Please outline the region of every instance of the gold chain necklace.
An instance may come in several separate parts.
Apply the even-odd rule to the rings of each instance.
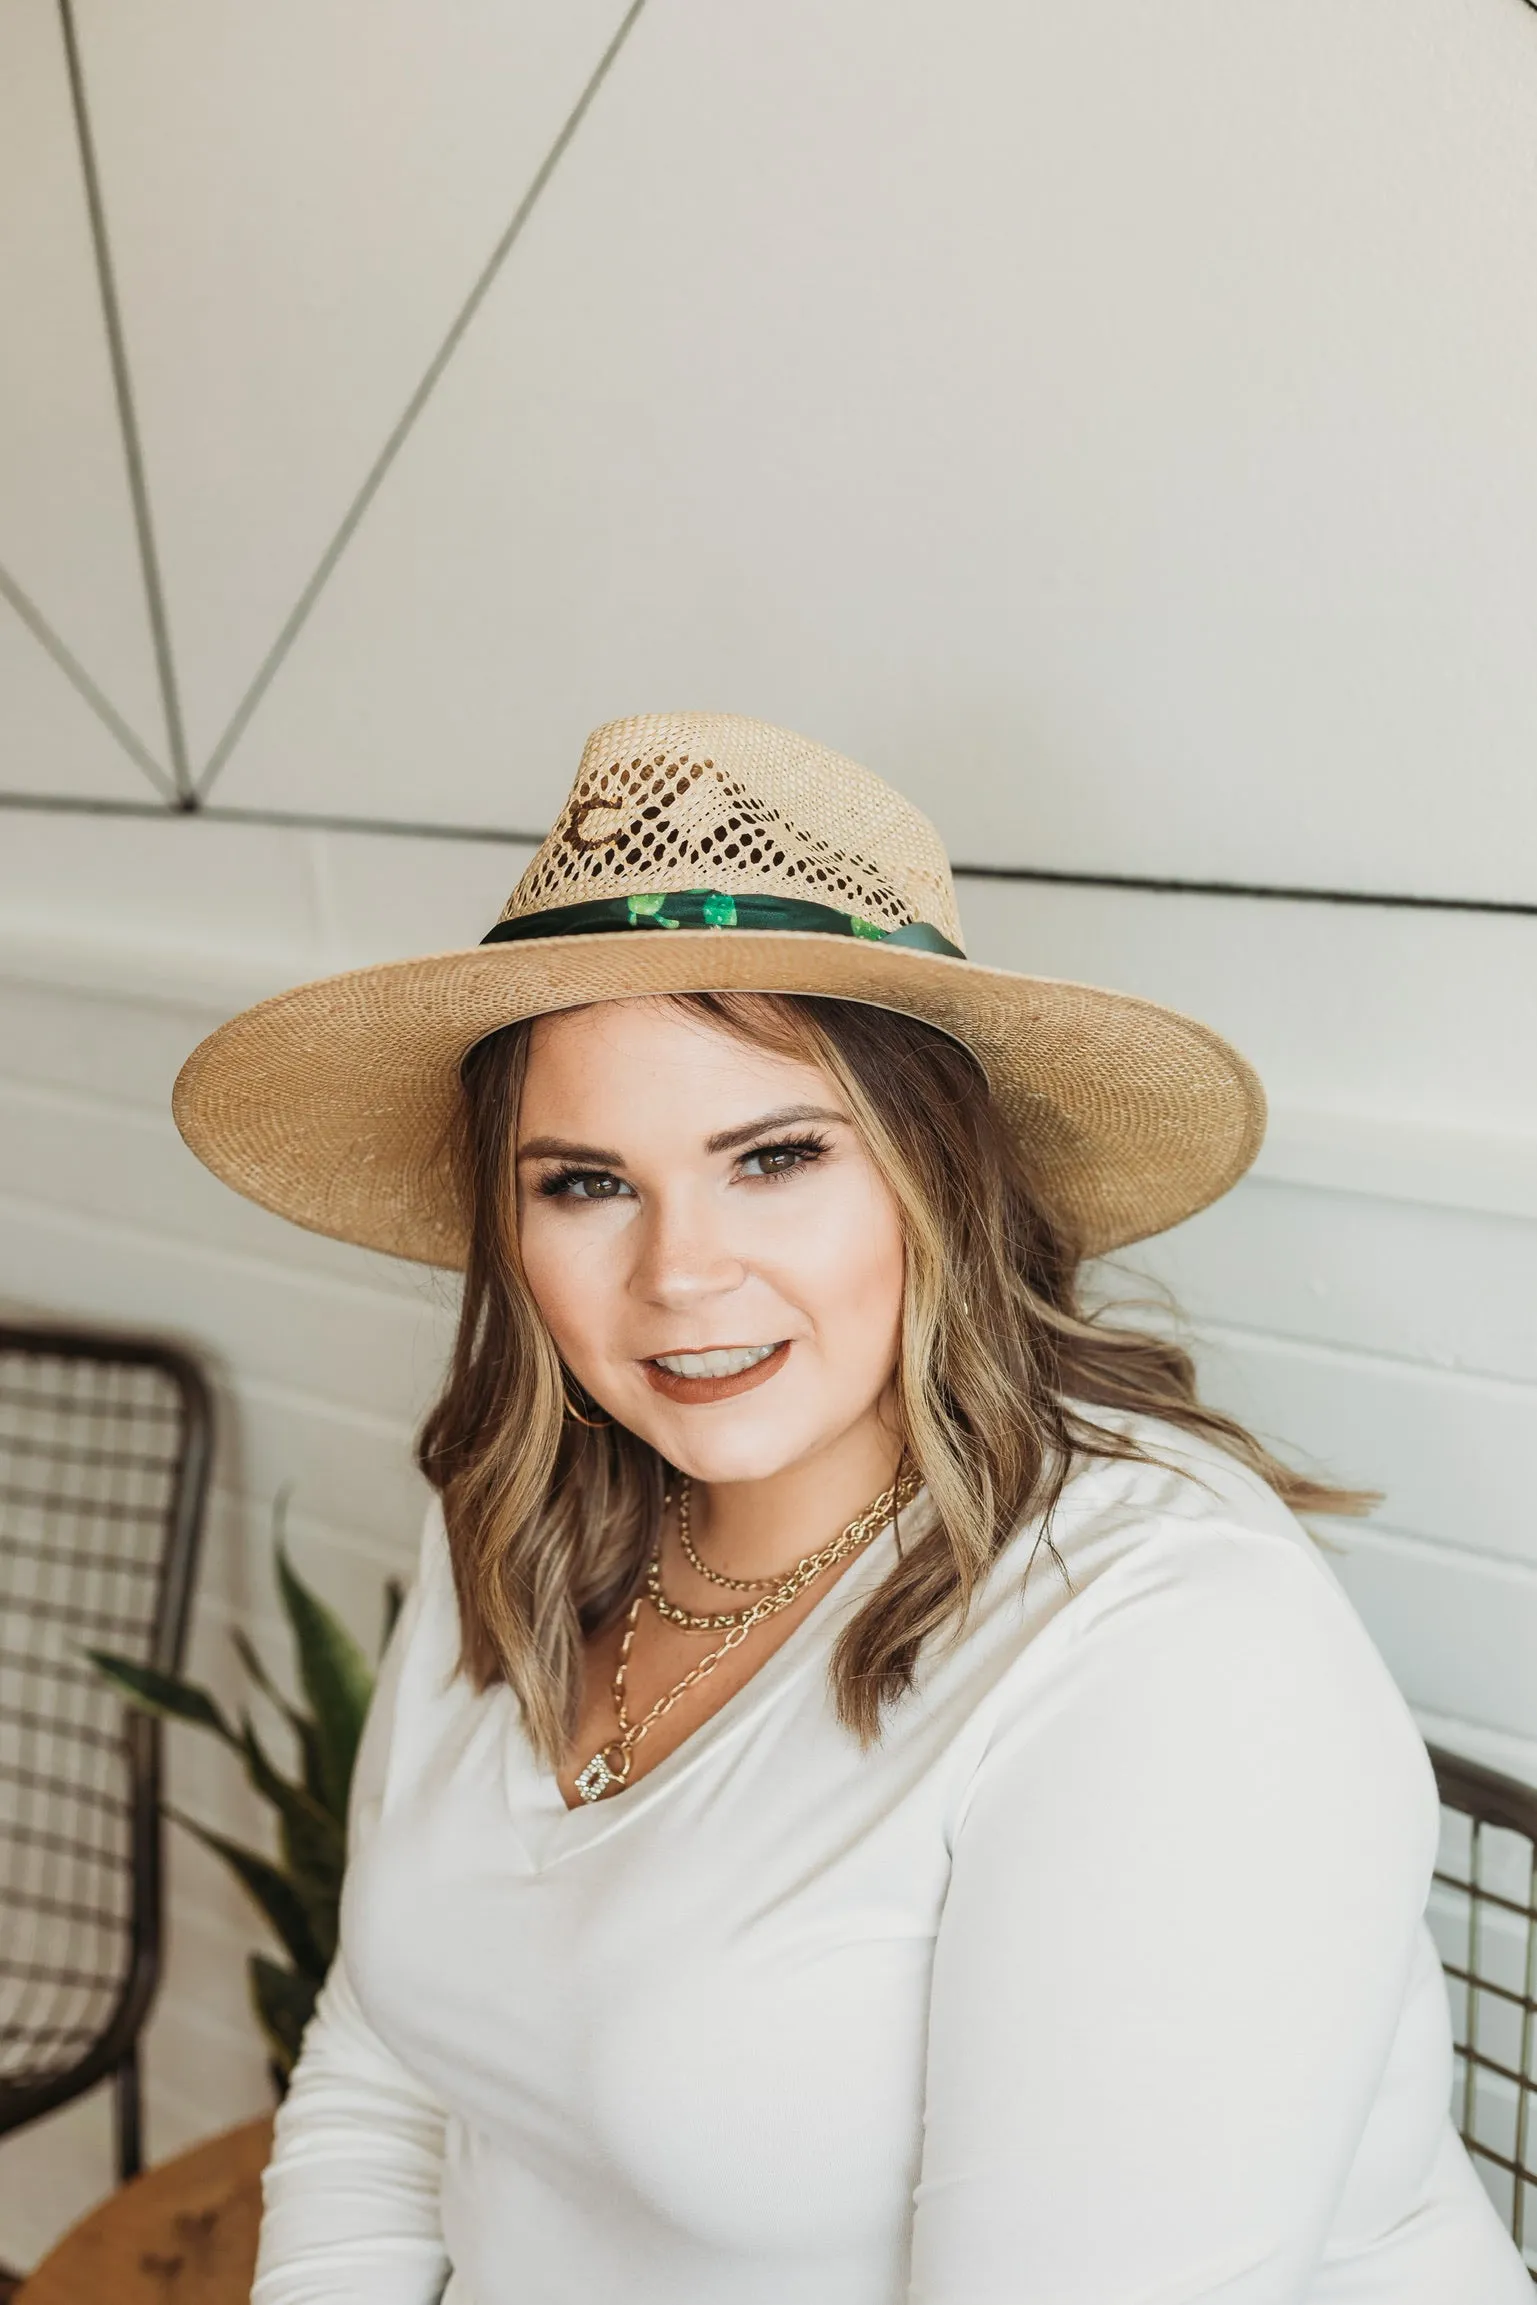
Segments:
[[[722,1587],[743,1591],[771,1586],[779,1580],[771,1578],[757,1579],[737,1579],[713,1570],[697,1555],[691,1540],[691,1509],[692,1481],[690,1476],[683,1475],[678,1500],[678,1534],[681,1549],[692,1566],[705,1579]]]
[[[747,1638],[756,1625],[789,1605],[823,1571],[871,1539],[917,1494],[922,1482],[914,1469],[907,1471],[829,1544],[802,1559],[773,1590],[735,1615],[723,1642],[654,1703],[638,1724],[629,1720],[625,1698],[626,1673],[642,1601],[648,1598],[672,1621],[687,1621],[689,1615],[661,1598],[659,1576],[660,1534],[648,1564],[646,1590],[633,1596],[612,1687],[619,1733],[589,1759],[574,1781],[581,1800],[591,1803],[628,1783],[633,1747],[683,1696]]]
[[[829,1565],[830,1547],[818,1548],[777,1577],[748,1580],[730,1578],[711,1569],[700,1559],[691,1542],[690,1521],[691,1480],[684,1475],[678,1498],[678,1532],[682,1551],[699,1572],[711,1582],[743,1591],[756,1590],[780,1591],[792,1579]],[[646,1594],[661,1616],[689,1631],[710,1632],[727,1630],[748,1618],[751,1603],[735,1609],[704,1613],[694,1612],[669,1599],[663,1587],[661,1571],[660,1542],[646,1565]],[[877,1512],[897,1499],[896,1486],[879,1497],[868,1511]],[[868,1515],[860,1515],[858,1523],[852,1523],[833,1544],[842,1546],[853,1530],[861,1527]]]

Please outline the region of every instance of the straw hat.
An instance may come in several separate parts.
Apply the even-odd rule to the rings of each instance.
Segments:
[[[593,1001],[688,990],[746,989],[855,999],[909,1014],[961,1041],[980,1059],[1002,1111],[1025,1143],[1035,1189],[1086,1255],[1163,1230],[1215,1199],[1249,1167],[1264,1132],[1264,1094],[1248,1065],[1206,1026],[1132,996],[980,966],[966,960],[947,857],[929,821],[874,774],[813,741],[744,717],[684,712],[615,721],[591,735],[569,798],[488,937],[472,948],[362,968],[293,989],[235,1016],[198,1047],[175,1083],[174,1116],[191,1150],[234,1189],[305,1228],[442,1267],[462,1264],[465,1239],[443,1164],[463,1056],[481,1037],[513,1021]]]

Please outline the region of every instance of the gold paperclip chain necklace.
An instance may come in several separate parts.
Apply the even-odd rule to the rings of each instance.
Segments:
[[[612,1688],[620,1734],[595,1753],[575,1778],[576,1789],[583,1802],[594,1802],[628,1782],[634,1745],[690,1690],[746,1639],[755,1626],[789,1605],[817,1576],[870,1540],[917,1495],[922,1481],[915,1470],[908,1469],[830,1543],[805,1557],[763,1597],[728,1617],[699,1617],[666,1600],[660,1586],[660,1534],[648,1563],[646,1588],[632,1599]],[[655,1702],[639,1722],[631,1723],[626,1706],[626,1674],[641,1604],[649,1598],[663,1616],[696,1629],[714,1628],[725,1621],[729,1628],[722,1643]]]

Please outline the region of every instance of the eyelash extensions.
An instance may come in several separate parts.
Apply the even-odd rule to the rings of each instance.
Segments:
[[[828,1149],[828,1137],[813,1133],[803,1137],[770,1140],[748,1147],[739,1157],[739,1164],[777,1154],[794,1154],[800,1157],[788,1168],[763,1171],[752,1181],[774,1181],[794,1175],[820,1158]],[[597,1198],[616,1197],[606,1193],[576,1194],[571,1188],[578,1184],[588,1186],[621,1181],[608,1172],[569,1166],[554,1171],[542,1178],[537,1188],[540,1197]]]
[[[764,1172],[768,1177],[793,1175],[801,1168],[811,1165],[827,1151],[828,1143],[827,1136],[815,1134],[800,1138],[766,1141],[751,1147],[739,1156],[742,1162],[780,1153],[794,1153],[800,1157],[793,1166],[787,1169]]]

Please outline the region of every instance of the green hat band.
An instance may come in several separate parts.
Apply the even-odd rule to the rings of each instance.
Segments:
[[[814,902],[759,894],[730,894],[705,888],[663,893],[646,892],[546,909],[499,921],[481,941],[490,944],[632,930],[707,929],[726,931],[772,931],[842,935],[964,959],[962,950],[927,922],[911,922],[890,930],[861,917]]]

